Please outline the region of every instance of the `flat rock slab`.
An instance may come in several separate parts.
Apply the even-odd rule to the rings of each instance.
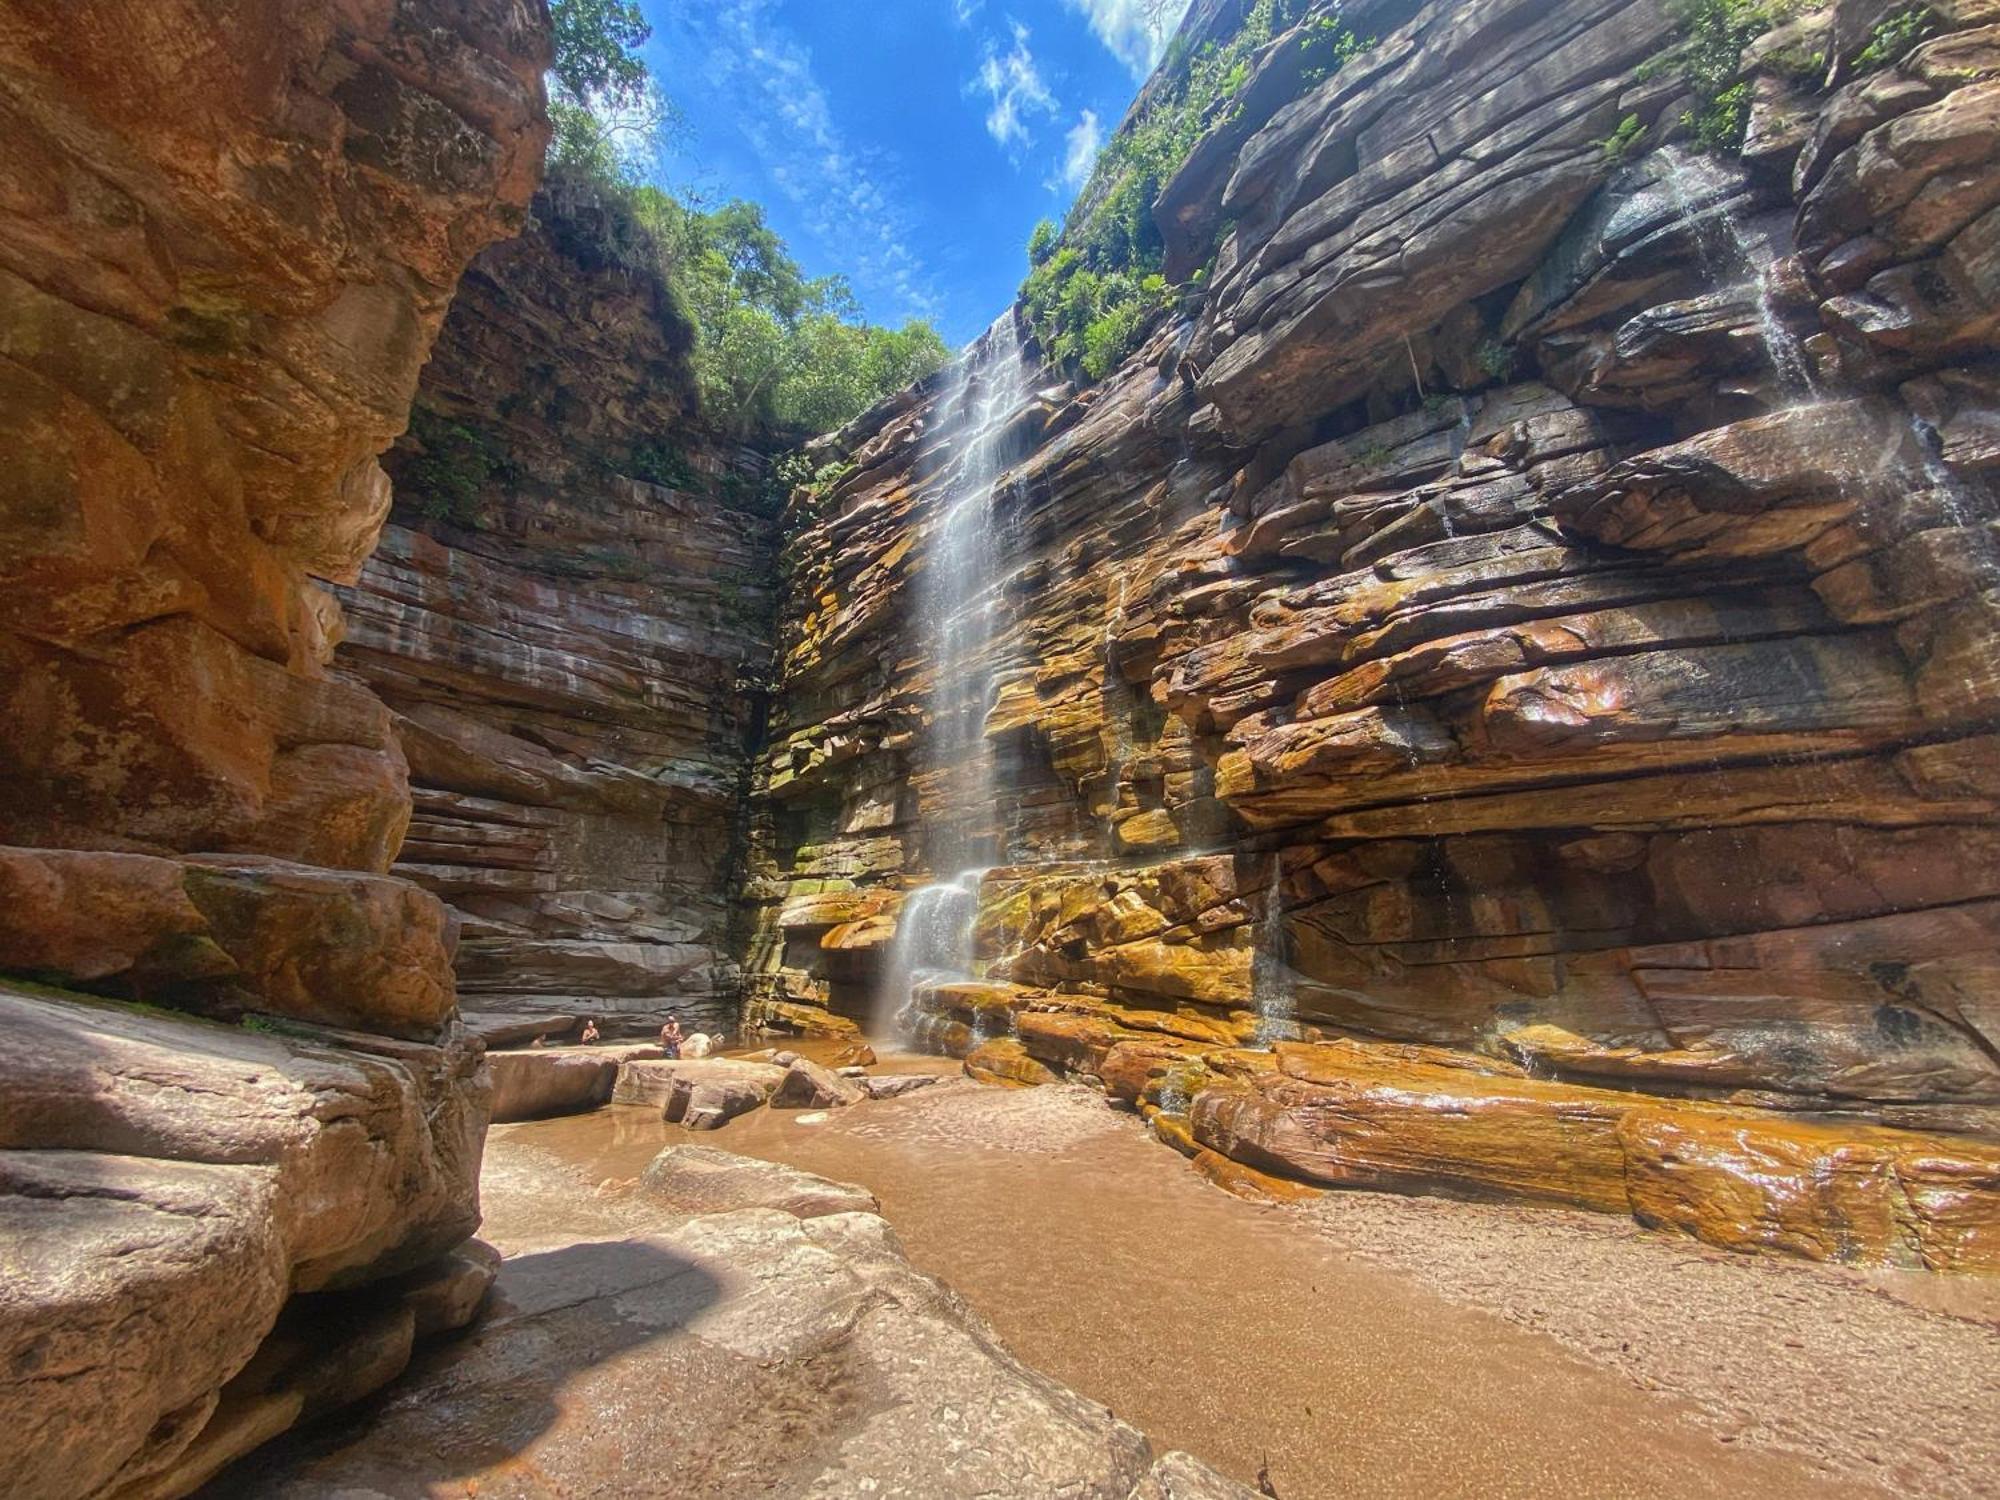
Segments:
[[[508,1242],[493,1315],[440,1357],[422,1363],[364,1422],[348,1418],[268,1447],[215,1482],[207,1496],[287,1500],[477,1491],[482,1500],[586,1500],[654,1493],[686,1497],[984,1496],[994,1500],[1244,1500],[1252,1494],[1182,1455],[1158,1455],[1139,1431],[1011,1357],[954,1293],[911,1267],[883,1219],[850,1211],[809,1218],[763,1207],[678,1221],[646,1193],[593,1199],[562,1166],[500,1142],[486,1183],[497,1216],[536,1231]]]
[[[836,1181],[784,1165],[699,1146],[670,1146],[653,1159],[640,1179],[642,1189],[659,1204],[683,1213],[704,1214],[747,1208],[773,1208],[805,1218],[848,1212],[875,1212],[880,1206],[875,1196],[860,1186]]]
[[[658,1107],[666,1120],[697,1129],[714,1128],[737,1115],[767,1103],[784,1079],[787,1071],[774,1065],[729,1059],[704,1058],[643,1060],[627,1063],[618,1070],[613,1102]]]
[[[619,1044],[584,1047],[550,1047],[488,1053],[494,1088],[492,1121],[500,1123],[586,1112],[610,1103],[621,1067],[631,1061],[661,1058],[661,1049],[652,1044]]]

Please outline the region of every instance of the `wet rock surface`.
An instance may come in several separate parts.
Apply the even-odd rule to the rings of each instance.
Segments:
[[[875,1197],[864,1188],[727,1152],[692,1146],[670,1147],[648,1164],[639,1185],[652,1200],[671,1210],[693,1214],[725,1212],[748,1208],[775,1208],[805,1219],[840,1213],[874,1213],[881,1207]]]

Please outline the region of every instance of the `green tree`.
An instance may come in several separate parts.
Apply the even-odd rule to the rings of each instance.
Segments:
[[[938,368],[949,354],[930,325],[913,322],[896,331],[867,324],[844,277],[808,277],[757,205],[736,199],[706,212],[638,179],[607,122],[610,114],[637,115],[648,130],[665,108],[638,50],[650,31],[632,0],[552,0],[556,47],[549,106],[556,128],[548,159],[551,183],[584,191],[602,212],[592,215],[590,255],[657,275],[696,331],[695,368],[702,411],[711,423],[736,432],[804,434],[840,426],[882,396]]]
[[[630,108],[643,102],[649,78],[648,69],[636,50],[650,37],[651,29],[634,0],[553,0],[550,7],[554,38],[553,74],[560,95],[570,104],[587,105],[596,100],[612,108]]]

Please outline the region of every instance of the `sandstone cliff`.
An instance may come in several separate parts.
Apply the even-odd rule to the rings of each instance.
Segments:
[[[327,668],[343,624],[327,585],[355,579],[390,506],[379,454],[403,428],[419,371],[465,262],[521,222],[544,150],[548,19],[540,0],[276,6],[7,0],[0,12],[0,426],[9,460],[0,501],[0,970],[7,1048],[0,1102],[2,1490],[17,1496],[175,1495],[300,1416],[354,1399],[400,1369],[414,1339],[470,1317],[492,1268],[453,1251],[478,1224],[476,1178],[488,1091],[480,1052],[458,1026],[450,966],[456,928],[439,901],[386,871],[411,815],[405,762],[382,702]]]
[[[693,420],[692,330],[654,271],[619,259],[628,210],[576,186],[557,182],[536,198],[527,232],[480,255],[464,280],[421,381],[412,428],[385,460],[398,497],[380,547],[341,598],[349,626],[340,664],[365,679],[396,714],[395,735],[410,763],[415,813],[395,870],[442,897],[463,917],[457,976],[468,1011],[626,1016],[650,1030],[674,1006],[694,1030],[734,1026],[737,990],[729,895],[739,860],[740,816],[769,650],[776,529],[759,451],[707,435]]]
[[[922,602],[937,586],[966,397],[992,351],[831,440],[846,477],[793,498],[777,704],[761,786],[755,1010],[794,1025],[837,1028],[881,1009],[897,912],[910,888],[943,877],[938,830],[975,814],[994,866],[977,882],[977,984],[933,985],[918,996],[924,1032],[998,1078],[1088,1072],[1178,1119],[1188,1148],[1320,1180],[1442,1185],[1620,1207],[1733,1244],[1984,1266],[2000,1251],[2000,943],[1993,433],[1999,38],[1991,8],[1944,2],[1926,11],[1931,37],[1892,65],[1859,73],[1852,58],[1888,8],[1844,3],[1753,41],[1742,64],[1748,127],[1741,154],[1692,149],[1687,89],[1657,65],[1686,14],[1647,0],[1348,6],[1375,44],[1317,83],[1275,41],[1153,208],[1180,275],[1218,246],[1211,271],[1120,371],[1081,391],[1046,370],[1001,423],[982,599],[996,618],[976,661],[945,661]],[[959,808],[933,756],[940,676],[983,678],[981,735],[996,795]],[[1232,1042],[1357,1038],[1278,1059]],[[1442,1137],[1401,1136],[1440,1110],[1461,1123]]]

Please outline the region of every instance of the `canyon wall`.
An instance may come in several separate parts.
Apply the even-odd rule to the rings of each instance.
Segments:
[[[1660,59],[1685,15],[1649,0],[1485,0],[1485,4],[1349,4],[1342,19],[1374,44],[1317,83],[1300,72],[1297,34],[1273,41],[1154,206],[1172,275],[1212,264],[1121,370],[1087,390],[1047,374],[994,433],[1007,467],[992,492],[983,740],[996,772],[990,806],[953,807],[933,756],[940,645],[922,621],[982,353],[821,445],[830,480],[791,499],[778,697],[757,799],[751,1013],[808,1030],[844,1030],[901,1003],[893,937],[908,892],[956,873],[933,852],[939,828],[976,812],[994,863],[976,879],[975,982],[921,984],[906,1021],[989,1078],[1097,1077],[1198,1158],[1310,1179],[1510,1195],[1624,1210],[1734,1246],[1943,1266],[2000,1264],[2000,740],[1994,520],[2000,16],[1953,0],[1923,10],[1931,39],[1867,72],[1854,59],[1891,8],[1843,2],[1754,39],[1741,66],[1748,127],[1741,151],[1696,151],[1688,120],[1705,107]],[[1231,7],[1196,7],[1191,41],[1233,23]]]
[[[328,666],[343,623],[329,586],[357,578],[391,502],[379,455],[402,430],[421,367],[465,263],[522,222],[549,133],[540,78],[549,61],[548,15],[540,0],[245,6],[202,1],[6,0],[0,13],[0,429],[10,461],[0,491],[0,1235],[7,1270],[0,1298],[0,1489],[18,1497],[182,1494],[246,1447],[394,1376],[417,1338],[468,1319],[493,1270],[463,1243],[475,1227],[488,1075],[455,1014],[450,912],[388,870],[411,815],[406,762],[384,703]]]
[[[465,277],[421,382],[411,430],[385,458],[397,499],[380,546],[340,597],[348,626],[339,661],[389,705],[410,772],[415,812],[394,871],[439,896],[459,914],[458,991],[475,1024],[595,1015],[604,1030],[655,1030],[670,1007],[690,1030],[734,1029],[738,984],[730,895],[740,861],[741,811],[769,661],[776,523],[760,451],[707,433],[693,420],[692,329],[653,268],[620,252],[639,233],[617,200],[558,181],[537,196],[526,232],[481,254]]]

